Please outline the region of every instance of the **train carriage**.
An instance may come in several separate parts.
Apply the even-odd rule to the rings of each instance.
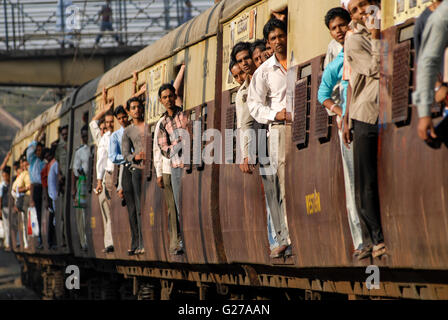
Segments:
[[[447,148],[432,150],[416,136],[418,116],[409,96],[415,87],[415,54],[412,43],[414,18],[427,6],[426,1],[404,2],[404,10],[396,1],[382,1],[382,43],[378,164],[381,218],[389,254],[381,259],[367,259],[360,262],[352,257],[353,250],[346,209],[342,166],[336,122],[316,100],[323,69],[323,60],[330,37],[323,18],[329,9],[341,5],[337,0],[294,1],[290,0],[223,0],[99,77],[80,87],[70,96],[25,126],[13,141],[13,158],[17,158],[29,143],[33,133],[43,124],[48,124],[46,145],[56,139],[56,127],[61,124],[70,124],[69,149],[70,160],[79,144],[83,113],[89,111],[91,120],[100,102],[102,88],[106,88],[115,106],[124,105],[133,92],[131,72],[138,72],[138,86],[146,85],[145,109],[147,161],[142,180],[142,227],[145,255],[127,256],[131,238],[127,211],[115,195],[111,201],[112,230],[115,252],[108,254],[101,252],[104,247],[102,219],[97,196],[94,192],[96,153],[91,158],[89,206],[86,210],[87,253],[81,250],[75,222],[75,213],[70,198],[70,182],[66,184],[66,196],[60,200],[67,213],[66,226],[70,239],[69,248],[57,251],[37,250],[35,243],[26,250],[18,248],[13,250],[25,265],[36,270],[45,262],[49,268],[61,268],[67,260],[91,270],[96,267],[106,278],[117,273],[134,279],[134,291],[138,291],[138,284],[150,284],[150,290],[160,290],[161,297],[171,297],[168,283],[198,285],[200,297],[204,297],[201,283],[215,286],[218,293],[225,295],[223,287],[296,289],[351,295],[440,299],[448,299],[447,269],[448,265],[448,185]],[[291,140],[287,142],[286,187],[287,213],[293,256],[287,259],[270,259],[264,194],[259,174],[243,175],[236,164],[238,140],[226,134],[235,130],[235,103],[236,85],[227,72],[231,47],[238,41],[252,41],[262,37],[262,29],[272,10],[288,7],[288,99],[294,115]],[[182,64],[186,65],[183,89],[183,107],[191,119],[202,121],[196,128],[202,135],[206,129],[217,129],[221,134],[223,148],[213,151],[223,164],[208,163],[192,152],[191,160],[197,160],[183,172],[180,223],[186,253],[177,257],[169,254],[167,210],[162,191],[158,188],[152,161],[152,146],[155,124],[164,110],[157,97],[159,85],[174,79]],[[366,289],[364,268],[371,264],[379,265],[383,269],[381,289],[374,292]],[[211,139],[191,140],[191,149],[203,151],[211,147]],[[433,118],[441,119],[440,107],[434,106]]]

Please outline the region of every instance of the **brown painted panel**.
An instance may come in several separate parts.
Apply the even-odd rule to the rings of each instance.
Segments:
[[[220,195],[219,200],[222,232],[226,256],[229,262],[244,262],[270,264],[265,201],[261,178],[258,172],[258,166],[253,174],[243,174],[240,170],[237,164],[227,164],[221,165],[219,182],[220,184]],[[230,99],[231,95],[230,91],[223,92],[222,103],[222,117],[227,120],[222,123],[222,132],[226,129],[234,129],[235,106],[230,104]],[[227,146],[223,146],[223,154]]]

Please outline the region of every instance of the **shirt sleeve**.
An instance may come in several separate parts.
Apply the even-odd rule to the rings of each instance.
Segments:
[[[101,138],[101,131],[96,120],[94,120],[89,123],[89,127],[94,141],[97,146]]]
[[[347,57],[347,60],[352,70],[360,74],[378,79],[379,79],[380,65],[380,55],[381,41],[376,39],[372,39],[369,41],[365,41],[360,34],[354,34],[348,38],[345,44],[345,53]]]
[[[240,139],[241,143],[242,153],[243,159],[250,157],[249,156],[249,147],[251,144],[253,140],[253,132],[255,131],[249,131],[248,133],[248,130],[253,129],[254,120],[249,111],[248,108],[247,104],[243,104],[242,108],[242,112],[241,117],[242,115],[241,124],[241,129],[242,139]]]
[[[122,163],[124,159],[123,155],[119,151],[119,143],[117,134],[112,134],[110,141],[109,147],[109,151],[108,156],[111,161],[115,164],[119,164]]]
[[[334,68],[333,60],[333,62],[331,63],[326,67],[322,76],[322,80],[318,91],[318,100],[323,106],[324,101],[329,100],[327,99],[332,99],[332,95],[334,88],[340,79],[338,79],[338,70]]]
[[[131,151],[132,143],[132,142],[128,135],[126,130],[125,130],[122,137],[122,151],[124,159],[128,162],[130,162],[132,163],[134,159],[134,156]]]
[[[79,175],[79,170],[81,166],[81,161],[80,156],[78,151],[76,151],[74,157],[74,159],[72,169],[75,176],[76,177],[80,176]]]
[[[97,180],[102,180],[104,176],[105,172],[105,168],[107,163],[107,152],[97,152],[97,159],[96,166]],[[99,149],[98,149],[96,150],[101,150]],[[104,150],[102,151],[107,151],[105,150]]]
[[[421,44],[420,55],[418,59],[417,82],[417,89],[413,94],[413,101],[418,109],[419,117],[431,116],[431,107],[434,101],[434,87],[437,79],[437,75],[441,66],[445,48],[448,46],[448,2],[443,2],[435,12],[430,17],[424,31]]]
[[[159,129],[159,131],[157,137],[157,142],[163,156],[170,158],[174,155],[173,150],[173,145],[168,144],[169,139],[168,134],[163,124],[160,124]]]
[[[32,141],[28,146],[26,154],[27,157],[27,161],[29,162],[30,166],[34,161],[36,157],[35,152],[37,145],[37,141]]]
[[[268,106],[266,104],[266,98],[268,94],[269,90],[267,83],[267,81],[263,75],[262,69],[260,69],[260,72],[256,72],[253,77],[250,84],[248,94],[248,100],[247,104],[251,115],[256,121],[262,124],[266,124],[270,121],[274,121],[276,116],[277,112],[273,110]]]
[[[161,121],[159,120],[156,125],[154,136],[157,139],[154,139],[153,144],[153,149],[154,165],[157,177],[161,177],[163,173],[163,163],[162,154],[159,147],[157,140],[158,135],[160,130],[159,131]]]

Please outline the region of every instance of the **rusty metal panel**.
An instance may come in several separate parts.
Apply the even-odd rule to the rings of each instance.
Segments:
[[[306,140],[307,130],[306,131],[307,113],[307,78],[303,78],[305,79],[298,80],[295,85],[294,106],[294,119],[292,131],[292,140],[294,144],[305,144]]]
[[[329,134],[329,116],[324,106],[322,106],[318,100],[317,98],[315,104],[316,108],[315,115],[315,134],[316,138],[320,139],[322,138],[327,139]],[[317,79],[316,94],[317,97],[317,91],[320,85],[322,78],[322,74],[320,74]]]
[[[410,55],[411,45],[410,41],[405,41],[395,46],[393,54],[393,64],[392,87],[392,121],[395,122],[404,121],[408,118],[409,98],[410,69]]]

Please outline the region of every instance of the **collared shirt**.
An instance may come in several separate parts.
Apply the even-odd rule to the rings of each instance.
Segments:
[[[122,164],[125,162],[124,158],[122,154],[122,138],[124,131],[125,127],[121,127],[120,129],[112,133],[110,140],[109,151],[108,156],[112,163],[117,164]]]
[[[0,208],[7,207],[8,207],[8,200],[9,184],[5,183],[5,181],[2,181],[0,184],[0,197],[2,200],[0,204]]]
[[[366,123],[375,124],[377,121],[379,113],[379,86],[380,64],[380,50],[381,44],[380,40],[373,39],[365,26],[358,25],[352,35],[345,41],[345,53],[348,62],[351,68],[350,83],[352,90],[352,95],[350,105],[350,110],[349,114],[350,118]]]
[[[418,61],[417,78],[416,85],[417,89],[413,94],[413,102],[418,108],[419,117],[431,116],[431,107],[434,102],[434,89],[437,76],[442,64],[445,50],[448,46],[448,1],[444,1],[432,14],[429,18],[423,34],[421,45],[420,54]]]
[[[114,170],[114,165],[108,157],[108,152],[109,152],[111,132],[107,130],[101,137],[101,131],[98,125],[98,121],[94,120],[89,123],[90,130],[94,139],[94,141],[97,146],[97,159],[96,166],[97,180],[102,180],[106,171],[111,172]]]
[[[157,139],[154,139],[153,143],[153,147],[154,165],[157,177],[161,177],[164,174],[171,174],[171,164],[170,159],[162,155],[161,150],[158,144]],[[160,124],[162,120],[162,118],[157,122],[153,136],[157,138],[160,130]]]
[[[19,188],[28,187],[31,185],[30,176],[28,170],[25,170],[20,173],[20,174],[16,179],[13,184],[12,192],[15,192],[16,196],[18,196],[19,197],[24,195],[25,194],[18,191]],[[26,191],[25,195],[30,195],[30,190],[29,190],[27,191]]]
[[[138,161],[134,159],[135,155],[139,154],[140,152],[145,151],[144,137],[144,133],[147,129],[147,125],[145,123],[143,133],[136,125],[132,124],[124,129],[122,140],[122,150],[123,156],[127,163],[131,163],[132,168],[140,169],[144,169],[144,164],[142,160],[138,160]]]
[[[56,201],[58,197],[58,191],[59,193],[58,186],[59,188],[58,179],[58,163],[54,158],[50,163],[50,167],[48,175],[48,192],[49,196],[52,200]]]
[[[252,141],[252,136],[248,134],[244,135],[245,131],[252,128],[255,120],[251,115],[247,103],[249,86],[250,84],[248,77],[243,84],[242,84],[237,93],[235,103],[236,103],[236,107],[237,127],[240,131],[240,146],[242,154],[242,158],[244,159],[249,157],[249,146]]]
[[[262,124],[268,124],[275,121],[276,114],[286,107],[287,73],[283,66],[278,61],[275,54],[267,60],[255,71],[250,84],[248,94],[248,106],[251,116],[258,122]],[[291,112],[291,110],[286,111]]]
[[[328,65],[330,63],[338,56],[341,51],[342,51],[343,47],[339,42],[334,39],[332,39],[329,44],[327,48],[327,51],[324,62],[324,67],[325,69]]]
[[[332,99],[336,103],[340,104],[342,108],[342,114],[345,115],[346,107],[346,102],[348,82],[342,80],[343,67],[344,61],[344,53],[342,50],[337,57],[326,67],[323,74],[322,79],[318,92],[318,100],[323,106],[323,102],[328,99]],[[338,86],[339,94],[337,95],[340,101],[334,100],[334,89],[339,83],[342,86]]]
[[[62,174],[65,176],[68,163],[67,143],[63,140],[61,140],[58,144],[55,153],[55,158],[58,163],[59,169]]]
[[[41,175],[42,187],[47,188],[48,188],[48,175],[50,167],[50,163],[46,163],[42,171],[41,170]]]
[[[157,141],[163,155],[171,160],[171,167],[174,168],[183,167],[181,146],[182,146],[180,131],[179,129],[186,129],[188,121],[187,117],[180,107],[176,107],[172,117],[166,112],[162,115],[161,120],[159,132],[157,137]]]
[[[37,141],[32,141],[29,145],[27,151],[26,156],[27,154],[27,160],[29,163],[29,168],[31,183],[34,184],[41,184],[41,172],[45,166],[45,162],[37,157],[35,153],[37,145]]]
[[[72,169],[75,176],[78,177],[82,174],[87,175],[88,174],[89,166],[90,148],[86,144],[82,144],[84,145],[79,146],[74,155],[73,163],[72,164],[71,169]]]

